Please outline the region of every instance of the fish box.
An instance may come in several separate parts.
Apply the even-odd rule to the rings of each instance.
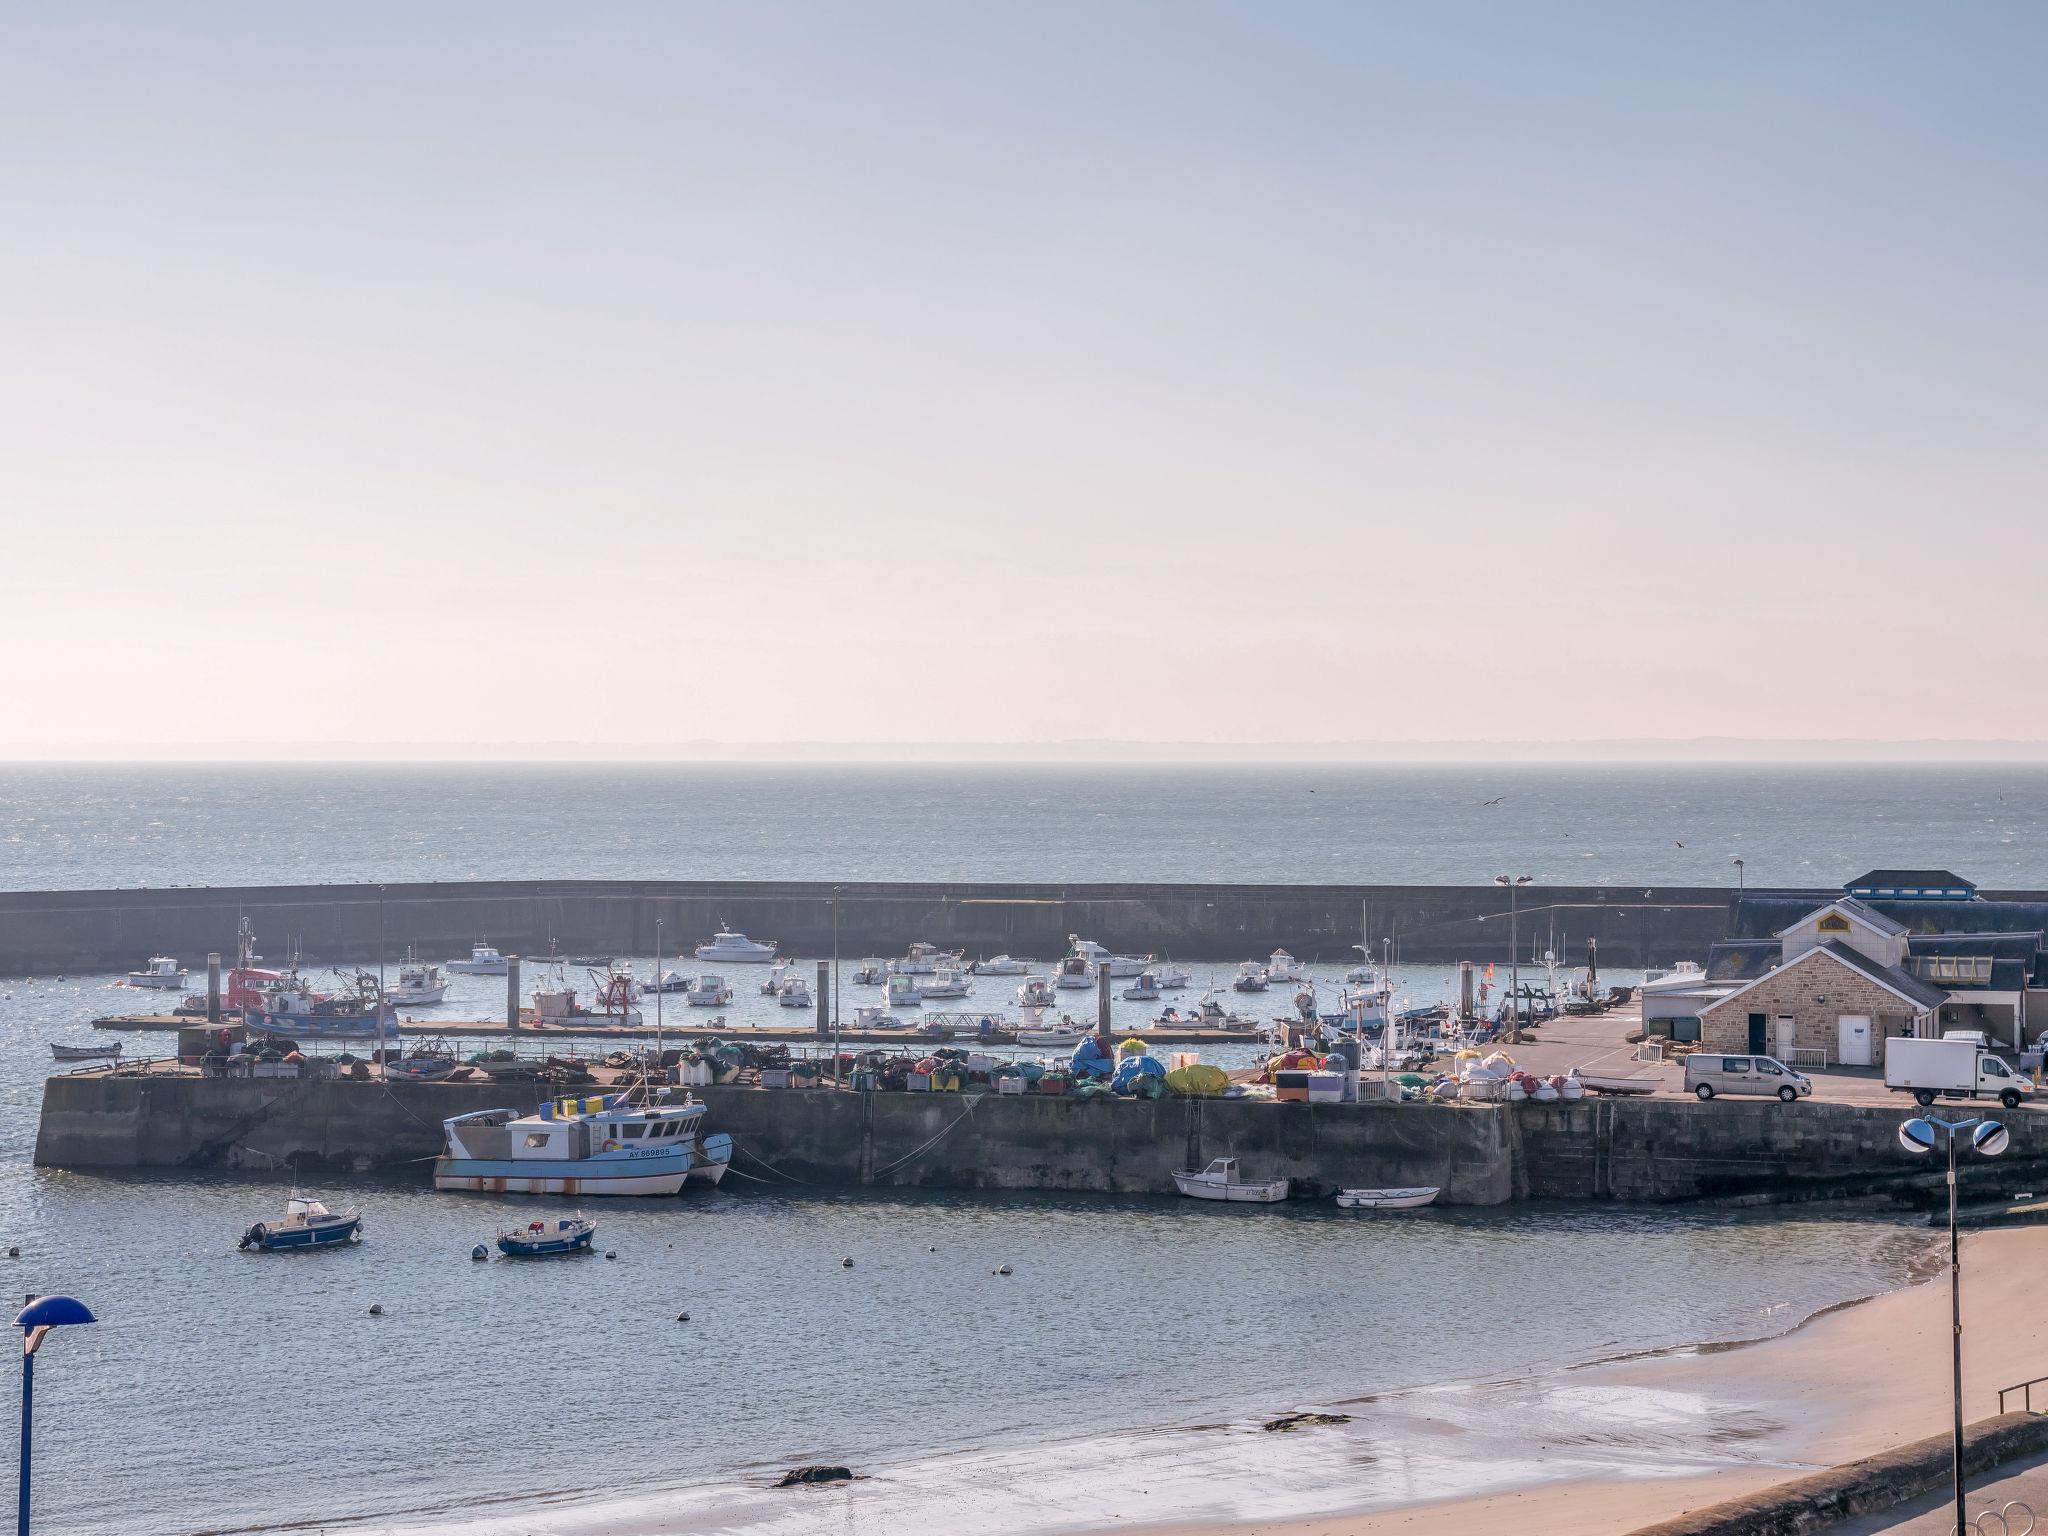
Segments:
[[[710,1086],[714,1080],[714,1072],[710,1062],[691,1061],[682,1063],[681,1072],[681,1083],[685,1086]]]
[[[880,1072],[870,1069],[854,1070],[851,1079],[851,1086],[856,1091],[875,1091],[881,1087]]]
[[[1021,1076],[1011,1076],[999,1079],[997,1083],[997,1092],[1001,1095],[1022,1096],[1026,1084]]]
[[[1311,1073],[1301,1070],[1284,1070],[1274,1073],[1275,1099],[1284,1102],[1308,1102]]]
[[[1306,1097],[1309,1102],[1343,1102],[1345,1074],[1332,1072],[1307,1073]]]
[[[909,1091],[920,1091],[929,1092],[931,1088],[931,1074],[927,1072],[913,1071],[909,1076],[908,1087]]]
[[[1058,1096],[1066,1094],[1068,1083],[1065,1079],[1057,1078],[1041,1078],[1036,1087],[1036,1092],[1041,1095],[1048,1096]]]
[[[764,1068],[761,1072],[761,1083],[764,1088],[788,1088],[791,1083],[791,1072],[787,1069],[770,1069]]]

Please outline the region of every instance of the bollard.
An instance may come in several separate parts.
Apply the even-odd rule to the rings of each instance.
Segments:
[[[507,964],[506,1022],[508,1030],[517,1031],[520,1026],[520,977],[521,969],[519,956],[506,956]]]
[[[830,1006],[830,961],[821,959],[816,962],[816,986],[814,991],[815,1009],[815,1032],[820,1039],[827,1038],[829,1034]]]
[[[1097,961],[1098,1007],[1098,1033],[1106,1039],[1112,1034],[1111,1004],[1112,994],[1111,966],[1108,958]]]
[[[1460,1020],[1471,1020],[1475,1014],[1475,969],[1472,961],[1459,961],[1459,989],[1458,1016]]]
[[[218,1024],[221,1017],[221,957],[219,952],[209,952],[207,956],[207,1019],[210,1024]]]

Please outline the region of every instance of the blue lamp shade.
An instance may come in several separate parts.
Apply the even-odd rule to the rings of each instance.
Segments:
[[[40,1327],[52,1327],[95,1323],[97,1319],[85,1304],[69,1296],[44,1296],[36,1299],[23,1308],[14,1320],[14,1326],[25,1331]]]
[[[1898,1135],[1901,1145],[1910,1152],[1925,1153],[1932,1151],[1936,1143],[1936,1133],[1932,1124],[1925,1119],[1913,1118],[1907,1120],[1900,1126]]]

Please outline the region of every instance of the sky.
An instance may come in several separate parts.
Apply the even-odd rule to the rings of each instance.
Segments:
[[[686,743],[1421,743],[2048,738],[2034,700],[2048,645],[2034,586],[2046,568],[2048,9],[2030,5],[1086,3],[102,5],[0,7],[0,756],[488,750],[544,741],[598,754]]]

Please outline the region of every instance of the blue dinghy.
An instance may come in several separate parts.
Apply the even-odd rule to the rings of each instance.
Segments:
[[[497,1246],[507,1257],[531,1257],[554,1256],[590,1251],[594,1237],[595,1222],[579,1216],[551,1221],[535,1220],[522,1227],[501,1231],[497,1238]]]
[[[361,1241],[361,1216],[356,1210],[332,1211],[317,1199],[293,1197],[287,1201],[287,1214],[280,1220],[255,1223],[243,1236],[239,1246],[243,1249],[255,1248],[265,1251],[336,1246]]]

